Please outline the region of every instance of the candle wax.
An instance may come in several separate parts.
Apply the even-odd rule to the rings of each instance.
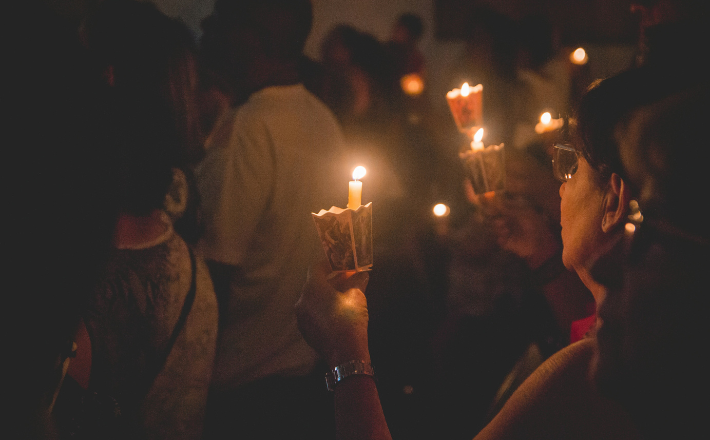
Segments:
[[[362,185],[362,181],[349,181],[349,192],[347,208],[355,210],[361,205]]]

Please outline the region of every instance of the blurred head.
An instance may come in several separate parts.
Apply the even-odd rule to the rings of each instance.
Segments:
[[[424,25],[422,20],[418,15],[410,13],[406,13],[399,16],[395,24],[393,31],[392,40],[397,43],[404,44],[415,44],[420,40],[424,32]]]
[[[173,145],[175,166],[184,166],[197,163],[203,156],[203,135],[200,127],[197,100],[197,88],[196,49],[192,35],[184,23],[168,17],[159,11],[152,3],[133,0],[105,0],[86,22],[84,36],[87,45],[97,61],[107,82],[113,87],[128,112],[147,122]]]
[[[217,0],[212,14],[202,22],[203,36],[201,42],[201,51],[208,66],[226,76],[234,88],[242,87],[239,82],[256,81],[249,72],[258,61],[265,61],[277,65],[295,65],[300,59],[312,25],[312,6],[310,0]]]
[[[650,437],[666,438],[670,436],[683,437],[682,430],[694,431],[703,419],[699,403],[708,393],[704,347],[707,340],[706,312],[710,303],[707,293],[707,271],[710,266],[710,237],[699,199],[704,198],[706,163],[698,158],[706,146],[706,126],[710,113],[707,107],[710,89],[704,84],[643,107],[629,115],[616,131],[622,158],[630,179],[640,188],[639,206],[642,214],[622,236],[613,249],[595,260],[591,269],[593,275],[607,286],[606,298],[600,309],[602,324],[598,334],[599,348],[596,371],[596,378],[602,392],[623,403]]]
[[[621,117],[637,100],[637,95],[624,93],[635,81],[634,75],[626,74],[595,83],[581,100],[576,119],[574,142],[570,151],[559,147],[555,152],[555,161],[561,163],[564,155],[570,156],[568,170],[558,173],[564,178],[559,190],[561,199],[560,210],[561,233],[563,244],[563,262],[568,269],[574,270],[581,275],[585,272],[588,259],[604,246],[623,225],[632,191],[625,179],[623,168],[619,157],[618,146],[613,136],[615,126]]]

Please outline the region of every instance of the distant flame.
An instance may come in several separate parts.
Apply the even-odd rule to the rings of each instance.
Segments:
[[[550,112],[544,112],[540,117],[540,122],[545,125],[550,124],[552,118]]]
[[[470,88],[468,83],[466,81],[462,86],[460,91],[460,95],[464,97],[468,96],[470,93]]]
[[[366,174],[366,169],[362,166],[357,166],[354,170],[352,174],[354,180],[358,180],[365,176]]]
[[[424,83],[421,77],[415,73],[406,75],[401,78],[400,83],[402,89],[407,95],[414,96],[420,95],[424,89]]]
[[[476,142],[477,143],[482,141],[484,130],[485,129],[481,128],[475,133],[474,138],[474,142]]]
[[[433,212],[435,216],[439,217],[443,217],[448,215],[450,211],[449,207],[446,205],[441,203],[436,205],[433,208]]]
[[[586,64],[587,60],[588,60],[586,52],[582,47],[578,48],[572,53],[570,57],[571,61],[575,64],[581,65]]]

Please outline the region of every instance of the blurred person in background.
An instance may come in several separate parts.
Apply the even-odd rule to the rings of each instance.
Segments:
[[[220,329],[215,366],[207,411],[205,438],[231,438],[248,435],[254,438],[332,438],[331,396],[314,384],[322,382],[323,362],[305,342],[298,330],[293,310],[310,263],[323,252],[310,214],[337,204],[345,197],[351,168],[345,159],[341,129],[333,113],[303,85],[299,67],[313,18],[310,0],[217,0],[212,15],[205,20],[201,49],[225,87],[229,104],[212,129],[206,143],[206,154],[197,171],[206,229],[198,247],[210,267],[220,308]]]

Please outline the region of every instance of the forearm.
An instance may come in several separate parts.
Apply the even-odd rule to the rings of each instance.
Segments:
[[[357,375],[349,377],[338,384],[335,390],[336,439],[341,440],[389,440],[391,436],[383,412],[375,382],[372,377],[364,375]]]

